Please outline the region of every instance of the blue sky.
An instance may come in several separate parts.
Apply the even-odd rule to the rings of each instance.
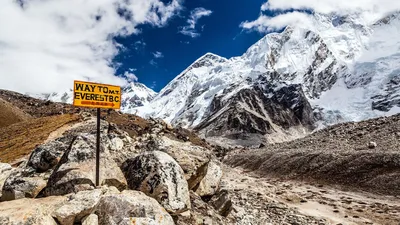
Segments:
[[[124,74],[126,70],[133,73],[138,77],[138,81],[157,91],[161,89],[170,81],[187,67],[195,60],[207,52],[211,52],[227,58],[241,55],[253,44],[260,39],[263,35],[257,32],[252,32],[244,31],[238,26],[244,21],[257,19],[260,13],[260,6],[266,1],[260,0],[200,0],[196,1],[188,0],[183,3],[184,10],[170,20],[166,26],[161,28],[148,25],[140,25],[141,33],[122,38],[116,38],[116,41],[124,46],[117,57],[115,57],[114,62],[120,65],[117,71],[118,74]],[[188,24],[187,21],[190,17],[192,11],[200,7],[212,11],[211,15],[202,17],[197,22],[195,28],[200,36],[194,37],[180,33],[179,32],[182,28]]]

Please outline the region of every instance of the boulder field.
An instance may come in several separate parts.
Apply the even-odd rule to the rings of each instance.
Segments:
[[[194,213],[192,204],[206,204],[209,213],[218,219],[211,219],[224,224],[223,214],[230,211],[217,208],[220,204],[205,203],[202,198],[211,198],[218,193],[219,184],[222,177],[222,170],[216,157],[209,149],[164,136],[160,131],[153,131],[134,138],[114,124],[101,120],[100,169],[100,186],[95,186],[95,171],[96,121],[92,116],[85,115],[83,120],[65,130],[59,135],[32,149],[31,155],[15,168],[5,163],[0,164],[0,183],[1,191],[0,214],[0,224],[27,224],[48,225],[59,224],[64,225],[83,224],[88,225],[105,224],[185,224],[180,221],[203,221],[202,212]],[[158,123],[155,119],[152,123]]]

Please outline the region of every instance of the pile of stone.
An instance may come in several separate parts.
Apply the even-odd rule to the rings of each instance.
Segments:
[[[60,224],[64,225],[83,224],[225,224],[232,205],[227,195],[223,195],[219,190],[219,185],[222,175],[222,170],[214,154],[208,149],[185,142],[170,139],[156,132],[150,132],[134,139],[114,125],[105,121],[101,121],[101,136],[100,187],[95,187],[95,164],[96,124],[94,118],[88,118],[83,122],[77,124],[57,138],[44,143],[33,150],[29,158],[17,168],[12,168],[7,164],[0,164],[0,187],[2,187],[0,209],[0,224]]]

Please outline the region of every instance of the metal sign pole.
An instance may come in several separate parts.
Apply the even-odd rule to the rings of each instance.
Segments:
[[[100,118],[101,108],[108,109],[120,109],[121,105],[121,87],[119,86],[104,84],[90,82],[84,81],[80,81],[74,80],[74,92],[73,105],[78,107],[97,108],[97,126],[96,149],[96,166],[95,183],[96,187],[100,186],[100,127]]]
[[[99,185],[99,176],[100,158],[100,108],[97,108],[97,132],[96,149],[96,187],[100,186]]]

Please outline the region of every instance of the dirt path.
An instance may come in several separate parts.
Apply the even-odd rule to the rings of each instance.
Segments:
[[[224,166],[224,174],[221,187],[230,191],[234,207],[232,215],[237,224],[341,224],[375,224],[400,225],[400,197],[384,196],[380,196],[362,192],[358,193],[342,191],[335,188],[316,184],[312,184],[264,178],[259,178],[255,175],[246,173],[239,169]]]

